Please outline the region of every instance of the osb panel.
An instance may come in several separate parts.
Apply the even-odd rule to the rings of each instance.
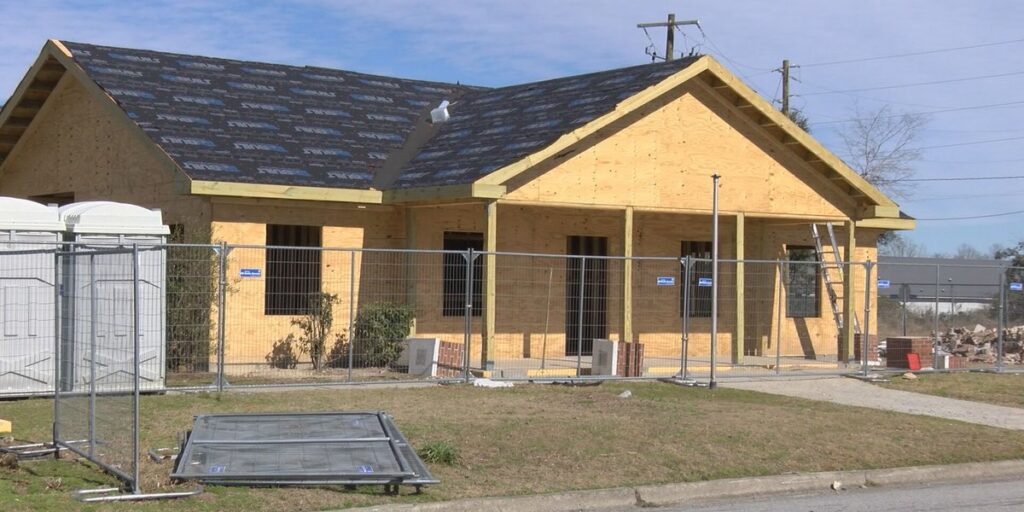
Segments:
[[[556,167],[526,183],[509,183],[515,188],[507,197],[512,200],[666,208],[706,211],[711,210],[712,173],[721,174],[720,209],[754,214],[795,214],[842,218],[852,213],[853,201],[821,178],[811,180],[807,169],[799,168],[788,151],[766,141],[764,135],[737,121],[730,123],[731,114],[715,102],[704,102],[689,92],[663,105],[633,123],[573,155]]]
[[[174,181],[182,179],[170,165],[126,119],[118,118],[70,74],[65,74],[12,153],[0,168],[0,195],[23,197],[73,192],[76,201],[99,200],[120,201],[163,210],[165,223],[205,224],[209,218],[208,203],[204,199],[175,194]]]

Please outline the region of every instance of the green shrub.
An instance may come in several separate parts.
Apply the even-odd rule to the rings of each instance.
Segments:
[[[272,368],[287,369],[295,369],[297,365],[298,361],[294,348],[295,342],[295,338],[294,334],[288,334],[288,336],[275,342],[270,353],[265,356],[265,360]]]
[[[345,333],[338,333],[335,338],[335,342],[332,346],[329,352],[325,363],[328,368],[348,368],[348,363],[349,345],[348,339]]]
[[[404,305],[385,302],[378,302],[361,307],[355,321],[353,341],[357,352],[362,356],[363,363],[369,366],[387,366],[394,362],[400,354],[403,340],[409,335],[415,314],[411,307]]]
[[[419,456],[427,463],[453,465],[457,464],[460,458],[459,450],[455,445],[447,441],[435,441],[424,444],[418,451]]]

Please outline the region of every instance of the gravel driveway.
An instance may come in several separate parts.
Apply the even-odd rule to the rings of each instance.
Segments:
[[[889,389],[854,379],[841,377],[829,377],[817,379],[796,379],[737,382],[719,381],[719,386],[843,404],[920,415],[924,415],[1008,429],[1024,430],[1024,409],[1008,407]]]

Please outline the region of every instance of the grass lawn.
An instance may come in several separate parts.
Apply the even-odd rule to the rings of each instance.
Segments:
[[[1003,374],[985,373],[943,373],[939,374],[918,374],[917,380],[906,380],[894,375],[890,383],[878,384],[895,389],[952,398],[976,401],[1012,407],[1024,407],[1024,374],[1008,373]]]
[[[459,449],[460,461],[454,465],[431,465],[431,470],[443,482],[420,495],[382,496],[378,486],[349,491],[324,489],[209,487],[203,496],[178,501],[112,504],[86,507],[72,500],[69,491],[111,482],[107,477],[83,463],[50,460],[24,463],[17,469],[0,469],[0,510],[220,510],[271,511],[312,510],[394,502],[412,502],[496,495],[509,495],[772,474],[1024,458],[1024,433],[924,417],[849,407],[729,389],[692,389],[657,383],[607,383],[601,386],[576,388],[547,385],[521,385],[511,389],[486,389],[460,386],[402,389],[354,389],[155,396],[143,398],[143,448],[172,446],[177,432],[190,426],[192,416],[199,413],[269,411],[387,410],[415,446],[445,440]],[[45,440],[50,430],[51,402],[44,398],[0,403],[0,417],[12,419],[18,439]],[[146,461],[142,465],[144,491],[180,488],[168,481],[170,465]],[[633,398],[621,399],[615,396],[629,388]],[[957,439],[949,443],[935,443],[934,439]]]

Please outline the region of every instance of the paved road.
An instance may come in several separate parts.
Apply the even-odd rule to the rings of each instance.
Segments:
[[[720,386],[831,402],[848,405],[887,410],[912,414],[932,416],[1008,429],[1024,430],[1024,408],[1007,407],[971,401],[960,400],[890,389],[850,378],[830,377],[818,379],[797,379],[765,380],[745,382],[720,382]]]
[[[859,488],[837,492],[829,491],[812,495],[785,495],[720,502],[710,502],[695,506],[662,507],[645,509],[637,508],[618,509],[610,512],[636,512],[642,510],[655,510],[669,512],[879,512],[883,511],[902,512],[970,511],[993,512],[1024,511],[1024,481],[1011,481],[933,486]]]

